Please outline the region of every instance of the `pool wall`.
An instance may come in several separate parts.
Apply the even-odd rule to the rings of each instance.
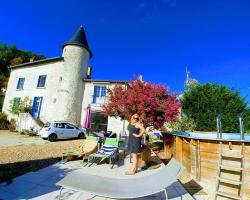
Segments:
[[[244,175],[243,196],[244,200],[250,199],[250,141],[228,140],[219,140],[215,138],[208,139],[204,139],[200,133],[198,138],[194,133],[190,134],[176,133],[171,134],[167,133],[163,134],[165,143],[164,146],[164,150],[165,154],[169,157],[173,156],[183,164],[191,178],[201,185],[206,192],[210,198],[214,196],[216,189],[218,167],[219,157],[219,142],[222,141],[222,147],[223,151],[231,155],[237,155],[241,154],[241,144],[244,143],[245,165]],[[226,184],[220,184],[220,190],[225,192],[237,195],[239,191],[239,186],[232,187],[232,185]],[[227,179],[240,180],[240,174],[236,172],[230,171],[222,171],[221,176],[227,178]],[[238,159],[228,160],[223,160],[222,164],[236,167],[240,167],[240,163]]]

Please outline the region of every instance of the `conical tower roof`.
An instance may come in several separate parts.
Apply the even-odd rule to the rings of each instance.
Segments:
[[[82,26],[80,26],[80,27],[77,31],[71,38],[68,42],[63,45],[62,48],[63,48],[67,45],[73,45],[80,46],[84,48],[89,52],[90,56],[90,58],[92,57],[92,53],[90,49],[89,48],[85,33],[85,32]]]

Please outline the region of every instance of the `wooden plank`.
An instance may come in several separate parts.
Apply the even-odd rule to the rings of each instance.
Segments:
[[[206,169],[212,170],[216,170],[216,172],[218,167],[217,163],[211,162],[206,162],[202,161],[201,164],[201,170],[208,170]]]
[[[242,181],[239,181],[226,178],[218,177],[217,177],[220,181],[226,183],[236,185],[241,185],[242,183]]]
[[[238,167],[226,165],[220,165],[221,169],[224,169],[230,171],[240,171],[244,169],[242,167]]]
[[[217,145],[219,144],[213,144],[209,143],[211,144],[206,144],[203,142],[201,142],[200,145],[200,151],[203,152],[211,152],[218,153],[218,146]]]
[[[243,158],[243,155],[238,154],[234,154],[224,153],[222,155],[223,157],[234,158],[240,159]]]
[[[230,194],[237,196],[239,196],[240,186],[241,185],[234,185],[226,183],[220,182],[219,186],[219,190],[218,191]]]
[[[183,157],[182,142],[182,138],[177,136],[176,139],[176,150],[177,160],[181,162],[182,164]]]
[[[201,168],[200,180],[203,181],[207,180],[212,181],[214,182],[213,185],[215,182],[215,178],[217,177],[217,167],[216,169],[212,169],[206,168],[207,169]]]
[[[218,159],[219,158],[219,154],[218,153],[210,152],[203,152],[205,151],[201,152],[200,151],[201,159],[210,159],[214,161]]]
[[[201,171],[200,156],[200,141],[199,140],[195,141],[197,142],[196,145],[196,170],[197,168],[196,175],[196,179],[199,180],[200,180],[201,176]]]
[[[229,194],[223,192],[217,191],[216,193],[219,195],[223,196],[234,199],[241,200],[241,197],[235,195]]]

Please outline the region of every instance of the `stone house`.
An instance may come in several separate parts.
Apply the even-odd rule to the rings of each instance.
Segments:
[[[109,130],[117,132],[123,130],[125,122],[119,119],[104,116],[101,112],[101,106],[108,101],[107,88],[112,87],[118,83],[126,87],[127,81],[101,80],[95,80],[91,79],[91,75],[92,69],[89,65],[89,61],[92,57],[92,53],[89,47],[83,27],[81,26],[68,42],[62,45],[62,56],[10,66],[11,72],[7,88],[2,111],[8,114],[10,118],[17,117],[10,114],[10,101],[14,99],[14,104],[18,104],[20,100],[29,97],[32,101],[32,109],[30,115],[20,119],[21,115],[17,119],[20,128],[30,129],[36,124],[37,118],[43,122],[50,121],[69,121],[81,127],[85,109],[90,103],[92,112],[92,127],[94,131],[103,130]]]

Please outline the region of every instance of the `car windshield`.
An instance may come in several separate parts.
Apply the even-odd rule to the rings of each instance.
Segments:
[[[50,127],[50,123],[48,122],[46,123],[45,123],[44,127],[46,128]]]

